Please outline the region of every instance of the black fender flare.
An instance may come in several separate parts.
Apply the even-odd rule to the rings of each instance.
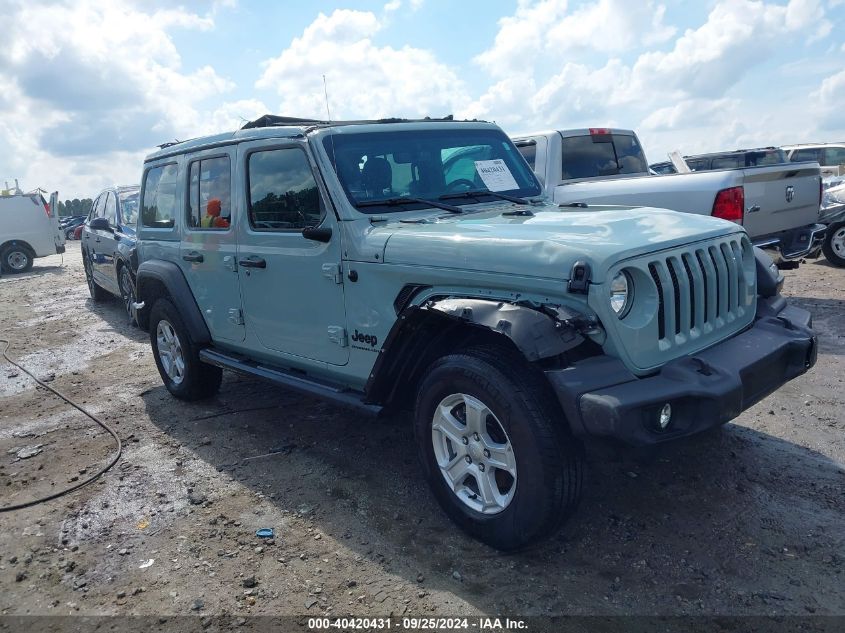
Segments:
[[[139,265],[136,276],[136,296],[139,303],[144,302],[144,307],[139,311],[139,324],[142,318],[145,324],[149,317],[149,312],[152,307],[152,302],[161,295],[159,288],[163,287],[168,297],[174,304],[188,329],[193,342],[202,345],[211,342],[210,332],[183,273],[177,264],[162,260],[148,260]]]
[[[554,316],[534,307],[490,299],[443,297],[407,307],[402,311],[387,336],[365,387],[366,401],[370,403],[389,404],[403,395],[403,389],[415,382],[430,363],[440,356],[443,350],[458,349],[474,340],[498,341],[515,349],[529,362],[558,355],[584,342],[584,336],[564,318],[581,316],[565,310]]]

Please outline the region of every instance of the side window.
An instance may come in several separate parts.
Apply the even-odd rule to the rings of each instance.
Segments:
[[[817,161],[815,162],[821,162],[821,151],[818,149],[799,149],[794,152],[789,162]]]
[[[740,161],[745,159],[738,155],[731,155],[733,156],[717,157],[713,158],[711,166],[712,169],[724,169],[737,168],[743,166]]]
[[[845,164],[845,148],[829,148],[825,150],[825,158],[822,164],[832,166],[836,166]]]
[[[306,227],[319,225],[325,215],[325,207],[305,153],[297,147],[253,152],[249,155],[248,162],[249,209],[248,213],[250,225],[255,230],[300,230]]]
[[[104,211],[104,216],[108,221],[111,226],[115,226],[117,222],[116,215],[116,201],[113,193],[108,193],[106,199]]]
[[[94,202],[89,213],[88,219],[89,221],[97,217],[99,212],[100,213],[102,209],[101,202],[103,197],[102,193]]]
[[[186,223],[188,227],[206,229],[228,229],[231,221],[231,193],[230,160],[227,156],[192,161],[190,164],[189,173],[188,201],[186,207]]]
[[[686,160],[687,164],[691,171],[703,171],[708,169],[708,161],[705,159],[695,159],[691,160]]]
[[[145,174],[143,200],[141,212],[142,226],[152,228],[171,228],[175,225],[177,164],[169,164],[152,168]]]

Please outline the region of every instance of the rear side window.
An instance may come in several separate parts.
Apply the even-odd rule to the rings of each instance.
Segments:
[[[686,160],[687,165],[691,171],[703,171],[709,169],[709,161],[705,159],[694,159],[690,160]]]
[[[248,213],[250,225],[254,230],[275,231],[296,230],[320,224],[325,214],[325,208],[305,153],[297,148],[284,148],[251,153],[248,160],[249,209]]]
[[[562,138],[562,180],[624,174],[647,173],[648,169],[644,154],[635,137],[631,135],[611,134],[582,135]]]
[[[825,150],[825,156],[824,165],[838,165],[845,164],[845,148],[829,148]]]
[[[732,155],[734,156],[718,157],[712,159],[711,168],[714,169],[725,169],[736,168],[745,166],[744,161],[745,163],[744,157],[739,155]]]
[[[142,226],[150,228],[171,228],[175,225],[176,200],[177,164],[169,164],[152,168],[145,174],[143,200],[141,214]]]
[[[228,156],[224,156],[194,161],[190,163],[189,174],[188,203],[186,207],[186,225],[192,228],[225,230],[229,228],[231,220],[231,191],[230,160]]]
[[[819,162],[821,161],[821,150],[817,149],[799,149],[794,152],[790,159],[790,162],[814,161]]]

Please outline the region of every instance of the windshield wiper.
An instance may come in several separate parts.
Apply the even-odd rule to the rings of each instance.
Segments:
[[[448,212],[458,214],[463,213],[463,210],[459,207],[432,200],[412,197],[396,197],[387,199],[359,201],[355,203],[355,207],[388,206],[397,206],[414,203],[423,204],[448,211]]]
[[[530,204],[530,201],[520,197],[500,193],[488,190],[472,190],[446,194],[439,196],[438,200],[476,197],[483,195],[489,195],[496,198],[516,203],[517,204]]]

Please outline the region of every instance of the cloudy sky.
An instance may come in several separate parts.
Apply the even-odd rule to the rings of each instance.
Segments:
[[[379,2],[261,2],[246,0],[187,0],[181,4],[156,0],[90,0],[68,1],[0,0],[0,183],[18,177],[23,188],[59,189],[61,198],[92,197],[107,184],[138,182],[143,156],[158,143],[233,129],[263,113],[325,117],[322,75],[326,75],[333,118],[442,115],[493,120],[512,133],[553,128],[612,126],[636,129],[651,161],[662,160],[672,148],[691,153],[803,141],[845,141],[845,0],[600,0],[591,3],[572,0],[383,0]]]

